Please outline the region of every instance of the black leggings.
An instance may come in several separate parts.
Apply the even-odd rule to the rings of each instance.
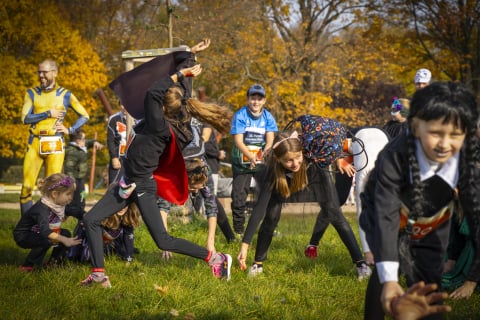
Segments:
[[[315,171],[308,177],[312,177],[310,184],[310,186],[314,188],[315,197],[320,204],[321,210],[317,217],[310,241],[310,245],[318,245],[326,230],[330,223],[333,225],[350,254],[353,262],[357,262],[363,260],[363,256],[360,249],[352,229],[350,225],[344,216],[341,210],[336,189],[329,171],[318,168],[310,169]]]
[[[53,245],[52,241],[44,237],[38,233],[33,232],[29,232],[25,237],[16,243],[23,248],[31,248],[31,249],[25,260],[23,266],[41,266],[46,255],[48,251]],[[62,262],[66,257],[67,252],[68,248],[61,243],[59,243],[54,246],[50,257],[49,262]],[[71,237],[70,231],[66,229],[61,229],[60,232],[61,235],[68,238]]]
[[[123,199],[118,194],[118,185],[111,187],[93,208],[84,217],[85,228],[88,244],[91,251],[91,260],[93,268],[104,268],[104,255],[101,222],[105,219],[119,211],[133,201],[136,203],[142,216],[143,221],[147,227],[154,241],[159,249],[187,255],[201,259],[206,259],[209,253],[207,249],[191,242],[183,239],[170,236],[166,230],[157,206],[156,183],[154,178],[137,181],[135,181],[137,186],[129,199]]]
[[[264,262],[267,258],[268,249],[271,243],[275,229],[276,229],[281,216],[282,202],[277,201],[273,196],[268,205],[265,216],[259,229],[258,234],[255,256],[255,262]]]

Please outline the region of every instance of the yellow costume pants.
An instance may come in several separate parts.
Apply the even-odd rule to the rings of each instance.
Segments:
[[[24,214],[33,205],[32,194],[34,188],[40,171],[43,165],[45,164],[45,177],[55,173],[61,173],[63,169],[63,165],[65,154],[65,152],[45,155],[41,155],[40,152],[39,138],[35,137],[32,140],[31,144],[28,145],[24,160],[23,169],[23,183],[20,197],[21,213]]]

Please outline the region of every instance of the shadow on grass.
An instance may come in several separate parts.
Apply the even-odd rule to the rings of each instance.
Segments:
[[[2,246],[1,248],[0,246],[0,264],[17,266],[21,264],[23,262],[29,251],[29,250],[19,248],[11,247],[6,247]],[[15,244],[12,245],[15,246]]]

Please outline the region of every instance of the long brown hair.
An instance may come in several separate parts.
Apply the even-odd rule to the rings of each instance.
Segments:
[[[176,121],[186,123],[190,121],[191,115],[202,122],[207,123],[213,127],[219,132],[223,134],[229,134],[231,126],[231,121],[234,113],[227,107],[211,103],[206,103],[194,98],[190,98],[185,101],[185,106],[183,103],[183,90],[176,86],[169,88],[164,97],[163,102],[165,117],[170,121]]]
[[[204,185],[207,181],[208,177],[208,168],[202,159],[198,158],[194,158],[185,161],[185,164],[188,176],[188,181],[189,185],[193,185],[200,184]]]
[[[102,221],[102,225],[110,229],[116,230],[120,228],[120,226],[127,226],[136,227],[140,226],[141,220],[141,216],[137,204],[133,202],[128,205],[127,211],[122,215],[116,213]]]
[[[299,171],[293,173],[293,177],[289,188],[286,176],[286,171],[282,164],[277,160],[279,159],[289,152],[303,152],[301,140],[297,137],[292,136],[293,131],[288,131],[286,132],[282,132],[277,135],[274,140],[274,147],[266,158],[267,171],[273,175],[273,180],[272,187],[281,195],[286,198],[290,196],[291,194],[305,189],[308,184],[307,169],[307,162],[304,160]]]

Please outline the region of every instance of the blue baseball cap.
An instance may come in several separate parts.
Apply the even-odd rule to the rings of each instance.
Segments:
[[[247,92],[247,96],[255,95],[256,94],[260,95],[264,97],[266,97],[266,93],[264,88],[262,85],[258,84],[254,84],[249,88]]]

